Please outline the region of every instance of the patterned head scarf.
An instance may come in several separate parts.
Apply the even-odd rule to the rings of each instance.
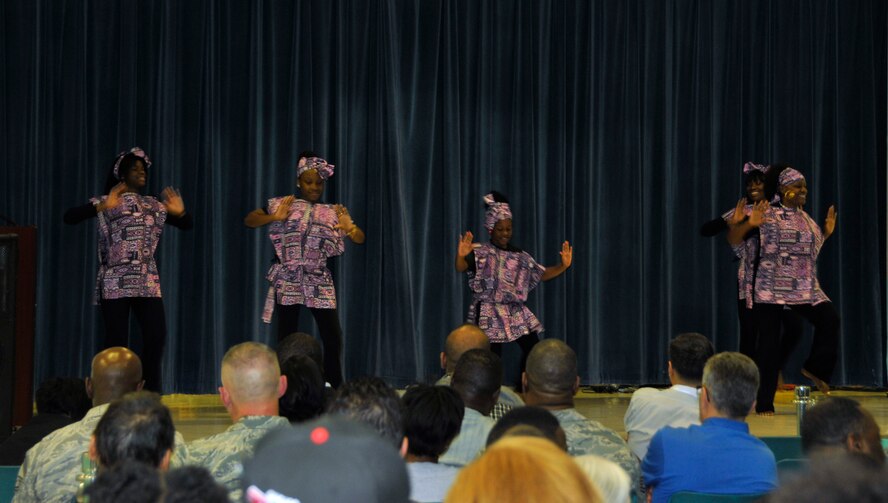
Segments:
[[[747,175],[754,171],[759,171],[762,173],[766,173],[768,166],[760,164],[756,164],[752,162],[746,162],[743,167],[743,171],[744,175]]]
[[[792,184],[801,180],[805,180],[805,177],[798,171],[790,167],[783,170],[780,174],[778,178],[778,182],[780,186],[786,186]]]
[[[512,213],[508,203],[499,202],[495,202],[494,198],[492,194],[488,194],[483,197],[484,202],[487,204],[487,209],[485,215],[485,227],[490,234],[498,221],[512,218]]]
[[[306,171],[313,169],[317,171],[319,177],[323,180],[325,180],[332,176],[334,171],[334,165],[330,164],[325,160],[319,157],[304,157],[299,160],[297,167],[297,177]]]
[[[130,154],[131,154],[142,159],[145,164],[145,168],[148,169],[152,164],[147,155],[141,147],[136,146],[127,151],[120,152],[117,157],[113,169],[114,177],[118,179],[120,178],[119,168],[123,158]]]

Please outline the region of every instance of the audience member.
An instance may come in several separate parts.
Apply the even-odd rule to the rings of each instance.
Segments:
[[[654,435],[642,466],[644,481],[654,502],[667,502],[672,494],[679,491],[688,491],[721,494],[743,494],[766,493],[776,488],[777,478],[775,458],[771,450],[760,440],[750,435],[745,419],[754,406],[759,382],[758,368],[751,359],[741,353],[725,352],[714,356],[705,364],[699,401],[701,424],[683,428],[665,427]]]
[[[488,337],[477,325],[465,324],[458,327],[449,334],[445,342],[445,350],[440,353],[440,364],[445,373],[436,383],[436,385],[449,386],[458,360],[466,351],[473,349],[490,349],[490,343]],[[497,420],[514,407],[519,407],[524,405],[523,399],[508,386],[501,386],[498,400],[490,414],[492,419]]]
[[[87,487],[85,492],[86,500],[90,503],[158,503],[163,493],[160,473],[156,468],[141,462],[132,460],[124,460],[100,472],[93,483]]]
[[[633,394],[624,419],[625,428],[628,435],[628,444],[633,453],[641,460],[645,457],[650,440],[655,433],[665,426],[684,427],[700,423],[697,389],[701,384],[703,369],[706,362],[715,352],[710,340],[698,333],[684,333],[673,339],[669,346],[669,359],[667,366],[671,387],[662,391],[652,388],[640,388]]]
[[[876,467],[885,465],[885,453],[881,444],[880,429],[873,416],[857,402],[851,399],[842,397],[830,397],[820,401],[805,413],[801,426],[801,438],[803,450],[810,456],[820,455],[828,457],[845,451],[859,453],[871,460]]]
[[[379,435],[397,449],[403,457],[407,452],[407,442],[404,432],[402,403],[396,391],[380,378],[376,377],[362,377],[347,382],[337,389],[331,401],[327,407],[327,413],[344,416],[364,424],[377,431]]]
[[[579,377],[577,373],[577,358],[575,352],[562,341],[555,339],[546,339],[539,342],[530,353],[522,380],[527,404],[543,408],[555,415],[564,431],[567,441],[568,452],[573,456],[593,454],[606,458],[620,465],[630,476],[633,480],[638,480],[639,469],[637,460],[619,434],[596,421],[587,418],[574,409],[574,398],[579,386]]]
[[[175,431],[169,410],[161,403],[159,395],[145,391],[139,391],[125,396],[110,403],[108,408],[99,421],[90,441],[89,449],[90,457],[96,462],[99,473],[124,461],[136,461],[164,471],[168,469],[175,445]]]
[[[245,342],[232,347],[224,355],[221,366],[221,379],[222,385],[219,389],[221,400],[234,424],[221,433],[191,442],[189,446],[190,463],[207,468],[216,480],[230,491],[231,499],[239,499],[241,462],[252,454],[254,444],[271,430],[289,425],[286,418],[278,416],[279,406],[278,400],[286,390],[286,378],[281,376],[276,354],[265,345],[255,342]]]
[[[555,416],[547,410],[539,407],[524,406],[513,409],[496,422],[489,434],[486,443],[488,447],[501,438],[508,432],[512,435],[520,434],[524,431],[533,436],[538,436],[530,430],[514,430],[520,426],[529,426],[538,432],[540,437],[548,439],[567,452],[566,436],[563,429]]]
[[[323,350],[319,341],[309,334],[301,332],[294,332],[286,337],[278,343],[277,353],[279,364],[282,367],[287,360],[294,356],[301,356],[309,358],[314,362],[320,371],[322,376],[324,367],[323,360]]]
[[[227,489],[217,483],[205,468],[196,466],[186,466],[169,471],[164,478],[165,489],[163,503],[191,503],[195,502],[208,503],[227,503],[229,499]]]
[[[279,399],[279,414],[285,417],[292,423],[300,422],[318,417],[323,413],[325,405],[325,386],[321,371],[313,360],[305,356],[295,355],[286,360],[281,366],[281,374],[286,377],[287,387],[285,392]]]
[[[622,467],[611,461],[596,455],[589,454],[575,457],[573,459],[599,490],[604,501],[610,503],[629,503],[631,499],[632,483],[629,476]]]
[[[446,503],[550,502],[569,503],[593,503],[603,501],[600,494],[577,464],[563,451],[548,440],[537,438],[513,438],[502,439],[494,444],[478,459],[461,470],[445,500]]]
[[[443,500],[460,468],[438,463],[438,458],[445,452],[452,441],[459,432],[465,408],[459,395],[451,387],[419,385],[406,390],[402,398],[404,409],[404,429],[408,442],[408,449],[406,459],[411,488],[410,499],[416,502],[439,502]]]
[[[317,419],[272,432],[258,443],[253,458],[244,463],[243,486],[246,502],[253,503],[296,501],[304,503],[351,502],[374,503],[407,503],[409,494],[409,481],[404,461],[388,440],[380,438],[379,434],[365,424],[343,416],[327,415]]]
[[[494,424],[494,420],[489,417],[491,411],[498,398],[502,379],[502,365],[499,357],[490,350],[474,349],[466,352],[461,356],[454,371],[451,386],[460,396],[465,406],[465,412],[459,433],[447,450],[439,459],[440,463],[457,466],[464,466],[476,458],[485,447],[487,438]]]
[[[767,496],[763,501],[767,503],[787,503],[806,502],[829,503],[883,503],[888,501],[888,479],[883,468],[874,466],[871,458],[856,452],[845,452],[827,456],[816,456],[812,458],[809,470],[797,473],[795,477],[782,484],[780,488]]]
[[[0,444],[0,465],[9,466],[17,466],[23,463],[27,451],[50,433],[60,428],[81,420],[92,405],[86,390],[84,379],[75,378],[60,378],[56,377],[43,381],[36,392],[36,400],[37,414],[30,421]]]
[[[87,394],[91,397],[93,406],[80,421],[53,432],[29,450],[19,472],[16,482],[16,491],[13,501],[17,503],[36,502],[68,503],[74,496],[78,487],[77,476],[80,472],[80,456],[88,451],[92,435],[100,419],[107,409],[111,401],[121,398],[127,393],[141,389],[143,384],[141,362],[136,354],[124,347],[112,347],[99,352],[92,361],[91,376],[86,381]],[[176,432],[173,465],[182,465],[187,458],[187,449],[180,435]]]

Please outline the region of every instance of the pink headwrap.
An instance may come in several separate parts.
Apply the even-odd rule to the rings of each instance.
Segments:
[[[747,175],[753,171],[759,171],[763,173],[767,172],[768,166],[760,164],[756,164],[752,162],[746,162],[743,167],[743,171],[744,175]]]
[[[785,168],[780,174],[778,178],[778,182],[780,186],[786,186],[794,183],[801,180],[805,180],[805,177],[798,171],[792,168]]]
[[[488,194],[483,197],[484,202],[488,205],[485,215],[485,227],[490,234],[498,221],[512,218],[512,214],[508,203],[496,202],[492,194]]]
[[[325,180],[332,176],[334,171],[334,165],[327,163],[327,161],[319,157],[308,157],[306,158],[301,158],[297,166],[297,176],[299,176],[306,171],[313,169],[317,171],[319,177],[323,180]]]
[[[142,159],[145,164],[145,169],[149,168],[152,164],[147,155],[141,147],[134,147],[129,150],[121,152],[118,155],[115,162],[113,170],[114,177],[118,179],[120,178],[119,172],[119,168],[122,161],[125,156],[131,154]]]

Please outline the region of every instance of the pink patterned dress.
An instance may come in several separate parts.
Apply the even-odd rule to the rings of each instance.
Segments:
[[[304,305],[309,308],[336,309],[336,295],[332,275],[326,264],[327,258],[343,254],[345,247],[342,231],[334,228],[339,222],[333,205],[308,202],[297,198],[291,205],[288,219],[269,223],[268,230],[278,260],[268,271],[267,278],[271,284],[263,313],[263,322],[270,323],[275,302],[281,305]],[[267,213],[273,214],[283,198],[273,198],[268,201]]]

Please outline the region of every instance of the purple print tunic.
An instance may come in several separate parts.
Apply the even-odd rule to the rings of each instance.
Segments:
[[[751,309],[752,303],[755,274],[755,262],[758,257],[759,247],[759,239],[758,232],[755,232],[753,236],[747,238],[740,244],[732,247],[736,255],[740,260],[737,276],[738,278],[738,299],[749,299],[747,303]],[[733,216],[735,210],[731,209],[722,216],[726,222]],[[746,205],[744,211],[747,216],[751,213],[753,205]]]
[[[158,271],[154,255],[167,215],[166,207],[154,197],[129,192],[121,195],[119,204],[113,208],[97,213],[98,231],[98,253],[99,265],[96,288],[96,303],[101,299],[115,299],[135,297],[161,297]],[[108,196],[90,198],[93,205],[97,205]]]
[[[287,220],[269,223],[268,229],[279,263],[273,264],[266,277],[271,283],[263,314],[263,322],[270,323],[274,304],[287,305],[302,304],[310,308],[336,309],[336,298],[332,275],[326,264],[327,258],[343,254],[345,246],[342,231],[333,228],[339,223],[333,204],[313,204],[297,198],[291,206]],[[273,198],[268,201],[267,213],[273,214],[283,198]]]
[[[536,262],[528,253],[521,251],[508,251],[488,243],[477,246],[473,251],[475,268],[469,270],[469,286],[474,294],[467,321],[476,325],[484,331],[491,342],[500,343],[513,341],[528,333],[543,331],[543,326],[536,317],[524,304],[530,291],[538,285],[546,268]]]
[[[804,210],[772,205],[765,214],[764,221],[760,228],[760,240],[761,254],[755,281],[754,299],[756,303],[775,304],[818,304],[830,300],[821,289],[816,274],[816,260],[824,240],[820,227],[816,224]]]

